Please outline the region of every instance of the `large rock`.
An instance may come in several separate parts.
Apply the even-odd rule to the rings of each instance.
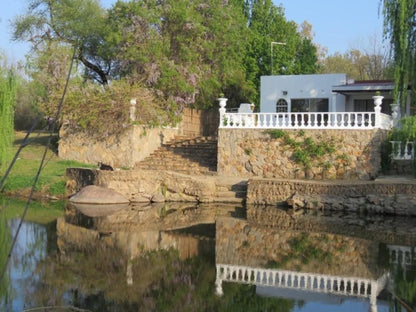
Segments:
[[[74,203],[89,204],[122,204],[129,203],[129,200],[124,196],[114,190],[94,185],[90,185],[83,188],[77,193],[68,200]]]

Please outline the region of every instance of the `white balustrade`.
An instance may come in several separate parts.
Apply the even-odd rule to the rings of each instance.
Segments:
[[[220,128],[243,128],[248,129],[252,128],[261,129],[376,129],[374,128],[390,129],[392,125],[392,121],[391,116],[379,113],[379,126],[376,127],[376,112],[324,112],[322,113],[223,113],[220,125]]]
[[[393,117],[380,112],[383,96],[373,96],[375,106],[373,112],[314,112],[304,113],[300,112],[294,113],[250,113],[226,112],[225,108],[227,100],[226,98],[219,98],[220,109],[220,128],[271,129],[391,129],[397,121],[393,119],[398,117],[397,111]]]
[[[392,148],[391,158],[395,160],[410,160],[414,158],[414,143],[412,142],[392,141],[390,141]]]
[[[305,290],[320,293],[327,293],[333,295],[352,296],[370,299],[371,304],[375,306],[377,296],[384,288],[387,282],[388,275],[386,273],[377,280],[354,277],[344,277],[321,274],[299,272],[276,269],[266,269],[224,264],[216,264],[217,273],[216,277],[216,292],[219,296],[223,294],[222,285],[222,281],[230,282],[234,282],[253,285]]]

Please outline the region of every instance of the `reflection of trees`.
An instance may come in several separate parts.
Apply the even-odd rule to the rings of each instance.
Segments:
[[[5,266],[10,248],[11,242],[10,232],[4,212],[5,211],[0,209],[0,275],[5,268]],[[0,306],[6,306],[10,300],[9,296],[10,296],[9,288],[10,282],[9,272],[10,271],[6,270],[3,277],[0,281]]]
[[[77,307],[94,311],[189,311],[257,311],[261,310],[280,311],[289,311],[294,305],[294,301],[272,298],[264,298],[256,295],[255,288],[244,285],[225,284],[225,294],[222,298],[215,295],[215,265],[211,257],[195,257],[185,260],[180,260],[177,250],[163,250],[147,252],[137,258],[129,260],[120,251],[102,244],[75,251],[68,252],[64,255],[50,257],[38,265],[38,270],[41,282],[33,295],[37,302],[37,306],[70,304]],[[127,264],[131,264],[133,280],[133,285],[127,285]]]
[[[256,294],[256,286],[231,283],[224,283],[224,295],[217,311],[243,311],[247,312],[262,311],[273,311],[286,312],[290,311],[294,308],[295,304],[294,300],[266,297],[261,297]]]
[[[393,299],[395,299],[392,303],[393,307],[393,311],[406,311],[405,307],[411,307],[414,309],[416,306],[416,267],[415,265],[404,267],[400,265],[394,265],[390,272],[391,274],[393,285],[392,284]]]

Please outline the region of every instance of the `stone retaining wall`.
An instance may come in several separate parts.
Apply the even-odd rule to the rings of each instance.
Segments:
[[[127,198],[132,202],[163,202],[167,201],[186,202],[212,202],[216,191],[215,177],[197,176],[191,176],[169,171],[145,170],[128,170],[106,171],[92,169],[78,168],[68,168],[66,172],[67,180],[67,190],[68,194],[73,194],[86,185],[95,185],[115,190]]]
[[[270,178],[305,179],[358,179],[367,180],[377,177],[381,169],[381,146],[387,137],[387,130],[282,130],[288,137],[272,138],[268,130],[250,129],[230,129],[220,128],[218,134],[218,173],[224,175],[248,177],[256,176]],[[294,145],[300,147],[300,152],[307,151],[306,143],[319,145],[332,150],[328,151],[317,151],[323,155],[314,158],[306,153],[298,157],[310,157],[303,162],[310,161],[309,166],[295,161]]]
[[[209,111],[185,108],[183,112],[182,119],[179,128],[183,129],[183,135],[192,137],[205,136],[216,136],[218,131],[219,118],[219,114],[218,110],[213,110]]]
[[[247,192],[247,203],[258,205],[286,205],[291,207],[296,210],[305,208],[309,209],[328,210],[336,210],[371,212],[386,214],[405,215],[416,215],[416,180],[394,180],[362,181],[312,181],[268,179],[262,179],[258,178],[249,180]]]
[[[130,168],[148,156],[165,142],[169,141],[179,134],[179,128],[146,128],[139,126],[133,126],[120,136],[111,135],[102,140],[97,140],[91,137],[85,132],[75,132],[71,131],[64,125],[60,129],[59,138],[60,136],[58,153],[60,158],[64,159],[77,161],[90,164],[96,164],[100,161],[115,167],[125,167]]]
[[[193,109],[185,109],[181,123],[175,128],[169,128],[165,127],[157,128],[149,128],[141,126],[133,126],[119,136],[110,135],[104,139],[98,140],[92,137],[86,132],[77,130],[73,131],[65,124],[61,127],[59,135],[60,139],[58,153],[60,158],[64,159],[77,161],[90,164],[96,164],[100,161],[118,168],[124,167],[131,168],[137,163],[149,156],[152,152],[162,146],[162,144],[174,139],[175,136],[188,136],[192,137],[216,135],[219,117],[217,111],[204,111]]]

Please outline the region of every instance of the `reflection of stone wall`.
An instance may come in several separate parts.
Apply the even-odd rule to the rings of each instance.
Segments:
[[[350,276],[368,278],[378,278],[382,270],[376,265],[379,254],[378,243],[362,239],[328,233],[310,232],[305,235],[300,231],[280,230],[273,228],[265,228],[257,227],[245,220],[228,218],[218,218],[216,224],[216,263],[239,265],[245,265],[253,267],[267,267],[306,272],[343,276]],[[301,246],[302,242],[306,245]]]
[[[383,244],[410,246],[416,245],[416,231],[413,218],[397,216],[393,217],[386,217],[382,215],[368,215],[355,213],[333,212],[321,212],[310,210],[300,210],[297,214],[292,209],[287,210],[271,206],[259,206],[247,205],[247,219],[250,224],[254,224],[258,227],[271,228],[282,231],[303,231],[325,233],[335,233],[338,235],[346,235],[372,241],[377,241]]]
[[[293,150],[282,138],[274,139],[265,131],[257,129],[223,129],[218,131],[218,173],[226,175],[249,177],[256,176],[274,178],[293,178],[335,179],[368,179],[376,177],[381,169],[381,158],[380,153],[381,145],[387,137],[387,131],[381,130],[307,130],[303,131],[295,130],[284,130],[293,139],[300,143],[304,142],[305,138],[309,137],[315,142],[332,142],[335,148],[334,153],[327,153],[322,157],[311,163],[311,169],[306,169],[301,165],[295,163],[293,157]]]
[[[96,248],[102,244],[124,254],[127,258],[134,258],[139,256],[146,252],[151,251],[174,249],[178,252],[180,259],[185,259],[204,254],[209,254],[213,252],[214,246],[214,240],[206,238],[203,239],[189,235],[172,232],[167,232],[160,230],[147,230],[103,232],[95,229],[89,229],[66,222],[64,218],[58,218],[57,223],[58,249],[63,253],[74,251],[81,251],[88,250],[92,247]]]
[[[397,180],[393,182],[388,180],[370,181],[309,181],[273,179],[260,179],[259,178],[249,180],[247,192],[247,203],[252,204],[273,205],[285,203],[291,199],[295,200],[299,208],[318,209],[355,211],[364,212],[403,215],[416,215],[416,181],[407,180],[403,181]]]

